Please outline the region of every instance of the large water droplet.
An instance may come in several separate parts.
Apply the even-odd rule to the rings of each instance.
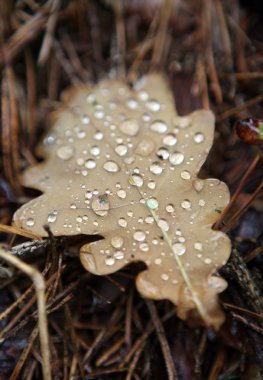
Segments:
[[[63,160],[68,160],[72,158],[74,154],[74,148],[70,145],[66,145],[59,147],[56,152],[57,157]]]
[[[148,200],[147,198],[146,204],[149,209],[154,210],[158,208],[159,204],[158,200],[155,198],[149,198]]]
[[[129,178],[129,183],[134,186],[141,187],[143,186],[143,177],[142,179],[141,175],[133,173]]]
[[[168,159],[170,154],[169,151],[165,148],[161,148],[157,151],[156,155],[161,159],[164,160]]]
[[[194,136],[194,141],[199,144],[200,142],[201,144],[204,140],[204,136],[203,133],[198,132],[198,134],[197,132]]]
[[[111,245],[115,248],[117,249],[122,247],[124,243],[124,239],[122,237],[118,236],[114,236],[111,240]]]
[[[120,144],[122,145],[118,145],[115,149],[115,151],[119,156],[123,156],[126,155],[128,150],[127,146]]]
[[[107,161],[103,166],[104,169],[108,172],[114,173],[119,171],[120,169],[118,165],[115,161]]]
[[[174,243],[172,247],[173,249],[174,254],[175,254],[179,256],[183,255],[186,251],[186,248],[184,244],[180,243]]]
[[[157,133],[161,134],[166,132],[168,127],[166,123],[162,121],[154,121],[150,126],[151,130]]]
[[[54,211],[48,214],[47,221],[49,223],[54,223],[56,221],[58,212],[55,210]]]
[[[163,169],[162,165],[158,162],[153,162],[150,166],[150,172],[156,175],[160,175],[163,171]]]
[[[181,153],[179,152],[175,152],[170,155],[169,160],[172,165],[180,165],[184,160],[184,155]]]
[[[146,157],[150,155],[153,151],[155,147],[155,143],[152,140],[148,139],[142,139],[144,140],[140,141],[136,148],[135,153],[141,156]]]
[[[169,230],[169,226],[168,222],[164,219],[159,219],[157,223],[160,229],[166,232]]]
[[[150,100],[146,103],[146,107],[151,111],[154,112],[158,112],[160,109],[160,105],[159,101],[155,100],[156,99],[152,99]]]
[[[35,222],[36,221],[32,218],[28,218],[26,221],[26,225],[29,227],[30,227],[34,226]]]
[[[111,266],[115,264],[115,259],[113,257],[109,257],[105,259],[105,263],[107,266]]]
[[[95,214],[99,216],[105,216],[108,214],[110,206],[107,194],[103,194],[93,198],[91,205],[91,207]]]
[[[96,166],[96,162],[92,159],[88,159],[87,161],[86,159],[85,166],[87,169],[94,169]]]
[[[167,146],[174,146],[176,144],[177,140],[176,135],[172,133],[170,133],[165,136],[164,136],[163,140],[163,144]]]
[[[138,230],[134,232],[133,236],[134,240],[141,242],[145,240],[146,236],[144,232],[140,230]]]
[[[137,121],[135,120],[126,120],[120,124],[119,128],[122,133],[128,136],[136,136],[139,131],[140,127]]]

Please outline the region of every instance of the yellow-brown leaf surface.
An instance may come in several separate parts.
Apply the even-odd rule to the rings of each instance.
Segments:
[[[217,294],[226,288],[225,281],[214,274],[228,259],[230,252],[230,243],[226,235],[211,228],[221,210],[226,206],[229,200],[229,193],[225,184],[216,179],[200,180],[197,175],[212,145],[214,130],[214,115],[209,111],[200,110],[183,117],[177,115],[172,94],[164,78],[157,74],[145,76],[131,88],[125,81],[110,79],[102,81],[94,87],[86,85],[70,91],[64,96],[63,104],[53,119],[52,126],[41,147],[44,152],[45,161],[27,170],[23,176],[24,185],[41,190],[44,194],[21,207],[16,213],[14,219],[15,225],[33,233],[46,236],[43,226],[47,223],[55,236],[85,234],[102,235],[104,239],[81,247],[81,260],[85,268],[95,274],[102,275],[112,273],[133,261],[144,261],[148,269],[139,274],[136,281],[138,290],[145,296],[155,299],[170,299],[177,307],[178,315],[185,319],[190,311],[197,311],[206,324],[218,328],[223,321],[223,314],[218,305]]]

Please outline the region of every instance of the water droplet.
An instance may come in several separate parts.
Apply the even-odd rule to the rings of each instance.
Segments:
[[[204,185],[204,181],[197,179],[193,181],[193,185],[196,191],[199,192],[203,189]]]
[[[99,216],[105,216],[108,214],[110,206],[107,194],[103,194],[96,197],[92,200],[91,207],[95,214]]]
[[[134,110],[138,108],[138,102],[133,98],[129,98],[128,100],[127,98],[126,105],[129,109]]]
[[[76,134],[79,139],[82,139],[86,137],[86,132],[82,130],[79,130]]]
[[[163,171],[163,169],[162,165],[158,162],[153,162],[150,166],[150,172],[156,175],[160,175]]]
[[[144,113],[142,116],[143,121],[147,123],[148,122],[151,120],[151,116],[147,113]]]
[[[169,213],[173,213],[175,210],[175,208],[173,204],[168,204],[166,207],[166,211]]]
[[[151,111],[154,112],[158,112],[160,109],[160,105],[159,101],[155,100],[156,99],[152,99],[150,100],[146,103],[146,107]]]
[[[203,133],[198,132],[198,134],[197,132],[194,136],[194,141],[199,144],[200,142],[201,144],[204,140],[204,136]]]
[[[188,200],[186,199],[181,202],[181,207],[184,209],[190,209],[191,207],[191,202]]]
[[[169,275],[164,273],[165,274],[161,274],[161,279],[165,281],[167,281],[169,279]]]
[[[119,198],[124,199],[126,198],[126,191],[122,189],[121,189],[117,191],[117,194]]]
[[[98,141],[102,140],[103,138],[103,133],[100,131],[96,131],[94,135],[94,139]]]
[[[202,243],[201,242],[197,242],[195,243],[194,244],[194,248],[199,251],[202,251],[203,247],[202,248]]]
[[[212,262],[213,261],[209,258],[205,258],[204,261],[205,264],[211,264]]]
[[[125,218],[120,218],[118,221],[119,226],[125,228],[127,227],[127,222]]]
[[[98,156],[100,153],[100,148],[97,146],[92,146],[90,149],[90,154],[92,154],[94,156]]]
[[[134,240],[141,242],[145,240],[146,236],[144,232],[140,230],[138,230],[134,232],[133,236]]]
[[[136,136],[139,131],[140,127],[137,121],[135,120],[129,119],[131,120],[126,120],[120,124],[119,128],[122,133],[128,136]]]
[[[149,250],[149,245],[146,243],[142,243],[139,245],[139,249],[144,252],[150,251]]]
[[[178,255],[179,256],[183,255],[186,251],[186,248],[184,244],[180,243],[174,243],[172,247],[173,247],[173,250],[174,254]]]
[[[160,134],[165,133],[167,130],[167,124],[162,121],[154,121],[151,125],[150,127],[152,131],[153,131]]]
[[[201,199],[199,201],[199,206],[203,207],[203,205],[204,207],[206,203],[205,200]]]
[[[135,153],[144,157],[146,157],[150,155],[153,151],[155,147],[155,143],[152,140],[148,139],[144,139],[140,141],[136,148]]]
[[[118,165],[115,161],[107,161],[103,166],[104,169],[108,172],[114,173],[119,171],[120,169]]]
[[[35,222],[33,218],[28,218],[26,222],[26,224],[29,228],[30,227],[34,226]]]
[[[154,218],[152,216],[148,216],[145,218],[145,222],[148,224],[153,224],[154,222]]]
[[[185,170],[186,171],[182,171],[180,175],[182,179],[186,180],[190,180],[191,176],[190,172]]]
[[[224,290],[226,287],[226,281],[222,278],[218,277],[214,275],[213,275],[209,277],[208,280],[209,285],[210,285],[215,289],[220,289]]]
[[[173,146],[177,143],[177,139],[175,134],[171,133],[170,133],[165,136],[164,136],[163,140],[163,144],[167,146]]]
[[[163,160],[164,160],[168,159],[170,154],[166,148],[161,148],[156,152],[158,153],[156,153],[159,158]]]
[[[113,257],[109,257],[105,259],[105,263],[107,266],[111,266],[115,264],[115,259]]]
[[[57,214],[58,214],[56,210],[48,214],[47,221],[49,223],[53,223],[55,222],[57,218]]]
[[[129,183],[134,186],[141,187],[143,186],[143,177],[142,179],[141,175],[133,173],[129,178]]]
[[[140,91],[138,94],[138,98],[142,101],[147,101],[149,98],[149,96],[147,92],[145,91]]]
[[[70,206],[71,209],[76,209],[77,207],[75,203],[71,203]]]
[[[158,208],[159,204],[158,200],[155,198],[149,198],[146,202],[147,207],[152,210],[154,210]]]
[[[174,124],[179,127],[181,128],[185,128],[190,126],[191,122],[191,120],[188,116],[184,116],[182,117],[176,117],[174,120]]]
[[[164,219],[159,219],[157,223],[161,230],[165,231],[166,233],[169,229],[169,225],[168,222]]]
[[[156,182],[154,181],[149,181],[147,187],[148,185],[148,188],[152,190],[155,189],[156,185]]]
[[[87,192],[86,190],[85,197],[87,199],[91,199],[93,195],[92,191],[88,190]]]
[[[70,145],[66,145],[59,147],[56,152],[57,157],[63,160],[68,160],[72,158],[74,154],[74,148]]]
[[[96,101],[96,97],[95,93],[91,93],[87,95],[86,100],[88,104],[94,104]]]
[[[162,263],[162,259],[160,258],[156,258],[158,259],[154,259],[156,260],[154,261],[156,265],[160,265]]]
[[[113,255],[116,260],[120,260],[124,258],[124,252],[119,250],[115,252],[114,255]]]
[[[126,155],[128,150],[127,146],[120,144],[122,145],[118,145],[115,149],[115,151],[119,156],[123,156]]]
[[[98,119],[103,119],[105,115],[104,110],[102,105],[98,104],[95,106],[94,117]]]
[[[96,162],[92,159],[88,159],[87,161],[86,159],[85,166],[87,169],[92,169],[96,168]]]
[[[111,241],[111,245],[115,248],[117,249],[122,247],[124,243],[124,239],[123,238],[119,236],[116,236],[112,238]]]
[[[90,123],[90,119],[87,115],[83,115],[82,120],[81,118],[82,123],[86,125]]]
[[[181,153],[179,152],[175,152],[170,155],[169,160],[172,165],[180,165],[184,160],[184,155]]]

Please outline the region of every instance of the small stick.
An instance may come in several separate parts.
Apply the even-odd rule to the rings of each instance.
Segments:
[[[6,261],[10,264],[13,265],[22,271],[30,277],[34,285],[36,292],[37,301],[38,309],[38,325],[40,342],[40,346],[42,357],[42,364],[43,380],[51,380],[50,352],[49,350],[48,325],[46,312],[45,291],[45,282],[43,277],[41,273],[35,268],[25,263],[13,255],[12,255],[10,251],[5,251],[0,248],[0,257]]]

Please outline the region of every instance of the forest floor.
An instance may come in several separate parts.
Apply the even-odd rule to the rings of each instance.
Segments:
[[[263,328],[262,269],[263,259],[262,135],[253,135],[248,144],[249,130],[241,140],[235,132],[235,123],[243,118],[263,119],[263,1],[177,0],[129,0],[119,1],[51,0],[47,1],[27,0],[0,1],[1,134],[0,211],[1,251],[11,251],[32,268],[38,268],[44,275],[48,291],[47,306],[52,375],[52,379],[109,379],[252,380],[263,379]],[[174,93],[176,106],[180,116],[199,108],[212,109],[216,117],[216,128],[214,144],[202,170],[202,178],[218,178],[227,184],[231,193],[231,208],[219,216],[217,227],[228,234],[232,243],[232,253],[228,262],[219,272],[228,283],[228,288],[220,296],[220,304],[226,315],[225,322],[218,333],[203,326],[192,326],[176,317],[174,305],[167,301],[154,302],[143,299],[134,287],[134,280],[141,267],[134,264],[112,275],[101,277],[87,273],[80,263],[78,251],[85,236],[56,239],[52,236],[32,252],[21,244],[29,240],[22,232],[11,228],[13,213],[24,203],[40,193],[23,188],[18,178],[22,171],[39,160],[35,148],[48,126],[48,115],[59,107],[60,95],[68,86],[84,83],[94,83],[110,75],[127,75],[131,80],[153,70],[164,72],[168,77]],[[38,336],[36,295],[30,279],[24,272],[5,261],[3,256],[0,268],[0,337],[0,380],[13,379],[42,379],[41,358]],[[31,247],[39,244],[32,241]]]

